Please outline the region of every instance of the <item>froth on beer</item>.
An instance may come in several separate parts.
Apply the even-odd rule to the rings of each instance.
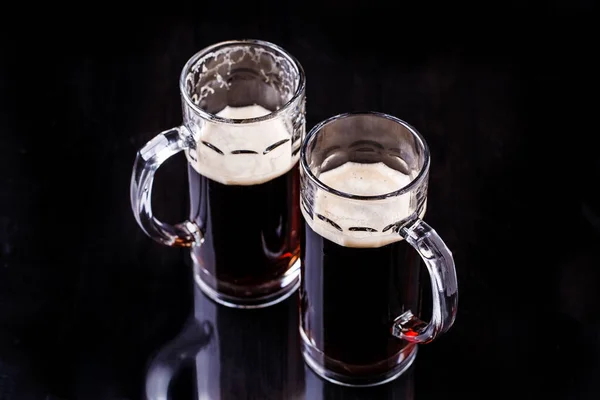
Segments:
[[[317,190],[314,197],[313,210],[314,218],[310,218],[302,207],[305,220],[316,233],[329,240],[342,246],[362,248],[379,247],[402,240],[401,236],[390,229],[384,232],[385,227],[409,217],[414,210],[411,207],[411,193],[406,193],[402,195],[388,198],[384,200],[353,200],[337,196],[322,190]],[[374,196],[386,194],[399,190],[408,185],[413,180],[410,176],[386,166],[383,162],[366,164],[353,162],[348,162],[336,168],[322,173],[317,178],[324,184],[338,191],[349,194],[363,196]]]
[[[288,172],[298,161],[298,154],[292,156],[292,133],[286,127],[282,117],[278,117],[256,123],[240,124],[207,123],[199,132],[195,154],[187,154],[189,162],[197,172],[206,177],[226,185],[255,185],[267,182]],[[232,107],[228,106],[215,115],[223,118],[236,119],[248,119],[264,116],[272,112],[259,105],[252,105],[243,107]]]

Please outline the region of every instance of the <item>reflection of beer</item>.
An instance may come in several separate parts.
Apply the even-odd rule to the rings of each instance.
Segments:
[[[191,250],[200,278],[214,289],[229,296],[254,298],[277,292],[281,287],[281,278],[292,268],[298,268],[299,248],[299,214],[298,173],[293,156],[290,136],[280,121],[267,121],[258,125],[231,129],[221,128],[206,132],[201,137],[196,154],[188,155],[190,163],[188,169],[191,205],[191,219],[200,226],[204,236],[204,244]],[[232,118],[247,118],[269,113],[258,105],[236,109],[229,107],[217,115]]]
[[[390,330],[394,319],[410,308],[418,316],[419,298],[420,258],[414,249],[396,233],[386,227],[408,209],[408,199],[396,198],[384,206],[370,205],[368,201],[360,203],[322,193],[314,198],[312,219],[304,213],[305,221],[302,246],[301,328],[307,341],[309,355],[330,369],[346,375],[369,375],[387,371],[397,364],[398,358],[405,355],[407,343],[392,336]],[[378,195],[398,190],[410,181],[409,177],[382,164],[363,164],[347,163],[333,170],[322,173],[319,179],[329,186],[343,192],[358,195]]]

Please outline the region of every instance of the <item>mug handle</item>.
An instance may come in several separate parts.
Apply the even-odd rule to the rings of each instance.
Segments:
[[[145,387],[145,395],[146,400],[165,400],[169,399],[169,387],[173,378],[180,370],[185,365],[195,359],[196,355],[204,348],[209,345],[213,337],[213,326],[207,321],[202,322],[195,320],[188,323],[180,334],[157,353],[148,367],[146,376]]]
[[[432,289],[433,303],[432,317],[429,323],[424,322],[408,310],[398,317],[394,322],[392,328],[392,334],[401,339],[414,343],[427,343],[432,341],[440,334],[447,331],[453,324],[456,316],[458,296],[457,281],[454,260],[452,254],[439,235],[423,220],[417,218],[408,224],[400,228],[398,232],[409,244],[413,246],[422,258],[430,275]]]
[[[168,158],[188,148],[190,135],[188,130],[183,125],[162,132],[147,143],[137,154],[133,169],[130,188],[130,197],[132,210],[138,224],[149,237],[162,244],[175,247],[189,247],[201,244],[203,240],[200,229],[194,222],[187,220],[174,226],[160,221],[152,215],[151,196],[155,172]]]

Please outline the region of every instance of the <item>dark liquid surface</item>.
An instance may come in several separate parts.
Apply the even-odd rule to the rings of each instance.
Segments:
[[[419,298],[420,258],[414,249],[404,240],[378,248],[353,248],[341,246],[315,233],[308,224],[304,224],[302,248],[301,324],[304,331],[313,344],[329,358],[346,364],[368,365],[383,361],[397,354],[407,343],[392,336],[390,330],[393,320],[409,308],[417,315],[419,311]]]
[[[294,168],[285,174],[265,183],[251,186],[225,185],[202,176],[193,167],[188,166],[191,205],[190,218],[201,227],[204,237],[204,242],[201,246],[193,248],[193,256],[197,262],[223,285],[252,287],[267,283],[281,277],[298,258],[300,241],[299,236],[299,226],[300,220],[298,186],[298,169]]]

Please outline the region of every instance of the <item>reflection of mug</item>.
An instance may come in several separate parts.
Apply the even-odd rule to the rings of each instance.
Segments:
[[[302,68],[295,58],[274,44],[260,41],[246,40],[219,43],[199,52],[188,61],[181,74],[180,85],[183,107],[183,125],[164,132],[147,143],[137,154],[131,184],[131,201],[134,215],[142,229],[152,238],[165,245],[191,247],[195,279],[205,293],[219,303],[242,308],[264,307],[282,300],[297,288],[299,279],[299,240],[298,231],[300,222],[297,161],[305,127],[304,104],[305,80]],[[157,220],[153,215],[151,205],[151,192],[155,172],[165,160],[183,150],[187,156],[191,208],[189,220],[174,226]]]
[[[427,343],[452,326],[455,317],[457,304],[457,284],[453,258],[449,250],[434,230],[421,219],[425,215],[430,157],[426,143],[414,129],[402,121],[387,115],[375,113],[338,115],[317,125],[307,136],[301,151],[301,208],[305,221],[305,231],[302,242],[301,329],[304,357],[308,365],[324,378],[342,384],[359,386],[381,384],[401,374],[415,359],[418,343]],[[420,254],[430,274],[433,293],[433,310],[430,323],[418,319],[420,308]]]
[[[297,327],[298,316],[297,297],[293,296],[272,307],[255,310],[239,310],[218,306],[198,290],[195,290],[194,316],[179,335],[160,350],[150,364],[146,378],[146,400],[162,400],[187,398],[217,400],[240,399],[304,399],[304,364],[300,353],[299,334]],[[179,378],[188,378],[184,383]]]
[[[384,400],[388,399],[399,400],[414,400],[415,396],[415,391],[414,366],[410,366],[401,377],[384,385],[378,385],[374,387],[349,387],[331,383],[319,377],[314,371],[307,367],[305,369],[305,394],[304,399],[309,400],[336,400],[340,399],[349,400]]]
[[[195,289],[195,315],[178,336],[163,347],[152,360],[147,371],[145,386],[146,400],[174,400],[187,399],[210,400],[249,399],[323,400],[334,399],[389,399],[410,400],[414,399],[414,377],[411,368],[399,379],[384,385],[371,388],[352,388],[339,386],[321,379],[305,366],[301,356],[299,334],[297,327],[298,316],[297,297],[293,296],[275,306],[261,310],[235,310],[217,306],[199,291]]]

